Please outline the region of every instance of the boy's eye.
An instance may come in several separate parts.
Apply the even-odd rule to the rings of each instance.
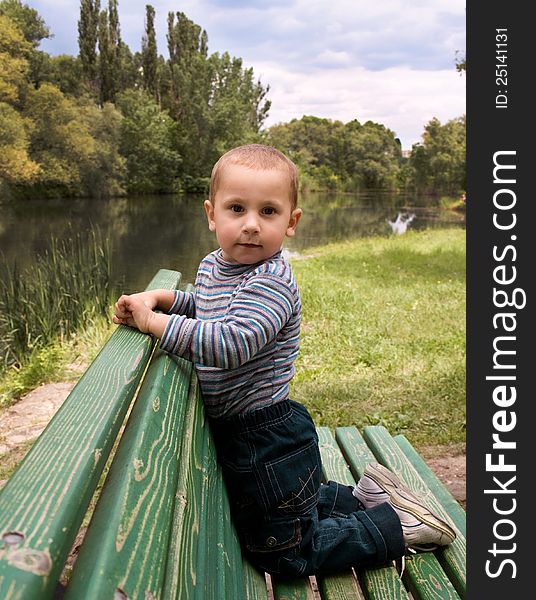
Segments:
[[[262,214],[270,215],[275,214],[276,211],[275,210],[273,207],[265,207],[262,212],[264,213]]]
[[[238,212],[243,212],[243,207],[237,204],[235,204],[230,206],[231,211],[239,213]]]

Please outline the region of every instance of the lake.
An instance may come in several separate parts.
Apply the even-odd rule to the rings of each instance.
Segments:
[[[87,231],[91,225],[97,225],[112,241],[112,274],[114,286],[118,291],[130,293],[144,288],[159,268],[167,268],[182,271],[184,282],[193,282],[199,261],[217,246],[214,234],[208,230],[201,195],[173,195],[114,198],[105,200],[79,199],[30,200],[14,203],[0,203],[0,251],[10,264],[16,262],[21,269],[32,263],[36,254],[44,252],[52,235],[60,239],[68,238],[72,233]],[[452,227],[465,228],[465,214],[439,208],[437,198],[379,191],[369,191],[359,194],[345,195],[312,193],[302,197],[300,205],[304,212],[295,237],[287,239],[285,246],[290,253],[307,253],[308,249],[331,242],[373,235],[388,236],[393,234],[387,220],[394,221],[399,213],[410,213],[415,215],[408,228],[415,230],[440,227]]]

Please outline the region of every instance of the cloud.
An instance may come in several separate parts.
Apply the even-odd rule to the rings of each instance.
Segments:
[[[418,140],[426,122],[434,116],[444,120],[463,114],[465,110],[465,77],[459,77],[455,70],[456,51],[465,51],[465,0],[334,0],[180,0],[157,0],[151,4],[155,7],[158,51],[167,57],[167,12],[180,10],[208,32],[210,52],[227,52],[238,57],[271,87],[269,97],[272,101],[269,124],[309,114],[347,121],[353,118],[363,121],[369,119],[385,124],[400,136],[405,148]],[[54,40],[43,42],[43,49],[48,52],[77,54],[77,23],[80,5],[72,0],[31,0],[31,4],[43,16],[55,35]],[[119,0],[119,10],[122,36],[133,51],[139,51],[144,30],[145,0]]]
[[[257,66],[257,72],[261,74],[262,81],[270,82],[269,98],[273,101],[266,125],[289,121],[293,118],[300,118],[305,114],[347,122],[355,118],[362,123],[368,120],[383,124],[394,132],[401,140],[404,149],[409,149],[413,143],[419,142],[425,126],[434,116],[444,122],[465,113],[465,79],[451,69],[440,71],[417,70],[406,67],[396,67],[380,71],[371,71],[360,67],[333,69],[320,69],[311,75],[281,69],[279,65],[265,63]]]

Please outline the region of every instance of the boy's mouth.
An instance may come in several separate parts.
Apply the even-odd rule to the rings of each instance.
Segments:
[[[248,248],[258,248],[262,246],[260,244],[246,243],[239,243],[240,246]]]

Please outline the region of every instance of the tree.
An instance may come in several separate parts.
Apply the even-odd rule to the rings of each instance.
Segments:
[[[99,15],[98,37],[99,57],[98,63],[99,69],[99,97],[101,106],[108,101],[112,101],[114,97],[114,74],[113,70],[114,52],[110,38],[110,31],[108,19],[108,14],[106,10],[102,10]]]
[[[157,78],[158,62],[156,36],[154,24],[155,12],[154,8],[150,5],[146,5],[145,34],[142,39],[142,61],[143,71],[144,89],[158,101],[158,82]]]
[[[425,127],[422,144],[414,144],[410,160],[413,182],[416,187],[435,193],[443,192],[456,193],[466,188],[466,123],[465,116],[448,121],[444,126],[436,117],[432,119]]]
[[[28,62],[27,78],[37,87],[42,79],[43,69],[47,57],[46,53],[38,50],[39,43],[44,39],[53,37],[43,19],[36,10],[31,8],[27,5],[20,2],[20,0],[0,0],[0,14],[10,18],[28,43],[29,47],[26,58]]]
[[[173,139],[176,134],[176,126],[166,111],[162,111],[151,96],[142,91],[130,90],[118,96],[117,103],[123,115],[121,126],[121,139],[120,150],[122,155],[126,157],[128,174],[127,183],[128,191],[132,193],[170,192],[178,190],[178,181],[181,158],[173,147]]]
[[[34,124],[30,137],[30,156],[42,168],[36,184],[36,191],[42,194],[76,196],[82,194],[81,166],[95,153],[95,141],[80,118],[80,114],[74,101],[63,95],[59,89],[48,83],[43,83],[38,90],[30,89],[26,102],[24,116],[31,120]]]
[[[85,76],[90,89],[94,89],[97,76],[97,55],[98,27],[100,7],[100,0],[81,0],[80,5],[80,17],[78,23],[78,31],[79,55],[81,60],[83,72]]]
[[[29,134],[32,129],[32,122],[28,119],[24,119],[12,106],[0,101],[0,190],[3,183],[13,185],[32,183],[36,178],[40,171],[39,165],[31,159],[28,152],[29,146]]]
[[[81,165],[80,174],[83,195],[92,197],[115,196],[124,195],[126,184],[127,171],[126,160],[120,153],[122,116],[119,110],[111,103],[107,102],[101,109],[87,98],[79,102],[80,117],[94,141],[94,150]]]
[[[118,9],[118,4],[117,0],[109,0],[108,7],[108,12],[109,32],[108,36],[109,40],[109,56],[110,70],[113,83],[111,99],[113,100],[118,90],[118,83],[121,78],[121,46],[122,42],[120,34],[120,27]]]
[[[53,37],[43,18],[39,15],[37,11],[24,4],[19,0],[0,0],[0,14],[8,17],[13,21],[24,37],[31,45],[33,49],[37,48],[42,40]]]
[[[0,15],[0,101],[16,104],[19,99],[19,93],[22,87],[26,86],[27,74],[29,69],[28,58],[31,51],[31,45],[24,37],[22,33],[14,21],[5,15]]]

